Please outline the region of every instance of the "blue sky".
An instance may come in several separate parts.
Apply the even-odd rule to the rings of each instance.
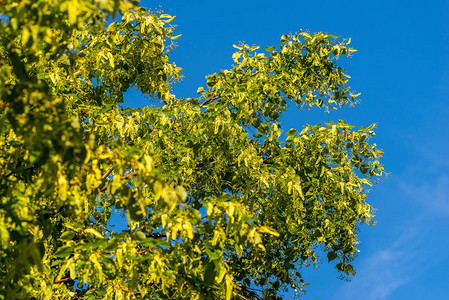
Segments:
[[[180,1],[142,1],[141,5],[151,9],[161,6],[165,13],[177,16],[173,23],[178,25],[176,34],[182,34],[171,60],[183,69],[184,80],[173,88],[177,97],[195,97],[197,87],[205,85],[204,76],[232,66],[233,45],[241,41],[262,46],[278,46],[281,35],[302,29],[314,32],[330,32],[352,40],[352,47],[358,50],[352,59],[340,61],[352,78],[349,85],[361,95],[362,103],[354,108],[333,112],[329,115],[319,110],[299,111],[293,106],[283,119],[283,129],[301,128],[305,125],[340,119],[363,126],[378,122],[374,141],[385,152],[383,163],[391,177],[374,186],[367,201],[377,209],[376,227],[363,226],[360,234],[361,252],[355,262],[356,276],[351,282],[340,281],[334,268],[323,261],[318,269],[301,270],[306,282],[310,283],[307,294],[301,299],[359,299],[376,300],[399,299],[448,299],[449,269],[449,144],[449,1],[438,0],[430,1],[327,1]],[[152,104],[138,93],[130,93],[126,103],[132,107]]]

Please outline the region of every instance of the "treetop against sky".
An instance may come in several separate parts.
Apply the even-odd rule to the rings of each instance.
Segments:
[[[362,224],[371,224],[374,218],[367,191],[384,173],[380,160],[383,153],[372,141],[375,125],[354,126],[348,121],[324,119],[310,125],[302,124],[291,130],[283,119],[296,107],[309,114],[308,109],[336,110],[358,104],[358,94],[348,86],[350,78],[341,66],[355,51],[350,40],[329,33],[303,31],[279,36],[280,42],[259,47],[236,42],[229,66],[207,76],[206,81],[191,89],[198,94],[174,95],[173,88],[181,78],[183,66],[174,62],[172,54],[183,28],[174,31],[172,15],[152,12],[125,1],[20,1],[5,1],[0,10],[2,16],[0,49],[1,151],[0,259],[4,268],[0,272],[3,295],[10,297],[109,298],[192,298],[211,297],[229,299],[273,298],[283,295],[283,288],[303,291],[308,266],[322,260],[329,261],[343,277],[354,275],[353,261],[360,248],[358,232]],[[161,104],[127,108],[126,92],[133,88]],[[111,230],[110,220],[121,213],[128,224],[123,230]],[[183,52],[182,42],[176,52]]]

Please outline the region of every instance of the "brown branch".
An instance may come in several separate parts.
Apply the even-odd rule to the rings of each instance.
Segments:
[[[227,185],[232,188],[232,183],[229,181],[222,179],[221,181]]]
[[[139,292],[135,292],[130,290],[125,289],[119,286],[114,285],[116,284],[108,283],[110,285],[117,289],[119,289],[125,292],[130,293],[135,295],[140,294]]]
[[[150,234],[152,235],[148,235],[148,237],[153,238],[166,238],[166,235],[164,234]]]
[[[75,278],[68,277],[62,278],[58,280],[55,280],[54,282],[55,284],[62,283],[74,280],[75,280],[79,277],[76,276]],[[48,284],[49,284],[49,282],[45,283]]]
[[[274,164],[274,162],[269,162],[268,160],[272,158],[268,157],[263,160],[263,164]]]
[[[220,99],[220,96],[215,94],[213,96],[207,99],[202,103],[201,102],[200,107],[202,107],[218,99],[219,97]]]
[[[260,300],[263,298],[260,298],[258,294],[256,292],[245,286],[239,285],[239,288],[247,294],[247,296],[251,297],[252,298],[247,298],[247,297],[237,293],[238,292],[235,292],[238,296],[245,300]]]
[[[239,290],[241,290],[245,295],[240,294],[236,291],[233,292],[242,299],[245,300],[261,300],[262,298],[252,289],[246,286],[242,285],[238,282],[234,282],[237,284]]]
[[[136,170],[120,177],[120,179],[127,179],[138,174],[139,170]],[[107,178],[112,171],[113,169],[113,167],[110,167],[103,175],[101,178],[103,179],[103,180]],[[100,189],[101,192],[104,192],[107,188],[107,184]]]
[[[236,292],[234,293],[242,299],[245,300],[251,300],[251,299],[244,296]]]
[[[139,252],[139,255],[143,255],[144,254],[147,252],[153,251],[156,249],[152,248],[145,248],[147,249],[143,249],[143,250]]]
[[[107,178],[113,170],[115,168],[112,166],[102,175],[101,179],[103,180]]]
[[[136,171],[127,174],[121,177],[120,179],[127,179],[134,176],[138,174],[139,170],[134,170]]]

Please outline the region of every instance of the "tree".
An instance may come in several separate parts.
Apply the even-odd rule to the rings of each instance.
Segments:
[[[174,39],[171,15],[146,11],[133,1],[53,0],[0,0],[0,107],[0,175],[0,292],[4,299],[155,299],[275,299],[286,286],[302,292],[304,282],[299,272],[301,268],[318,262],[317,251],[321,249],[344,276],[355,274],[351,263],[357,252],[357,231],[361,224],[373,222],[372,208],[366,201],[368,184],[382,176],[381,151],[369,143],[374,125],[357,129],[343,121],[304,127],[301,132],[291,128],[283,137],[279,119],[291,101],[301,108],[319,107],[327,110],[358,103],[347,84],[347,76],[337,64],[337,58],[354,53],[346,41],[329,34],[303,32],[282,36],[280,47],[267,47],[262,51],[244,44],[237,45],[232,68],[207,76],[207,87],[198,89],[198,98],[176,99],[170,92],[172,84],[179,80],[181,69],[169,61]],[[162,104],[135,109],[123,107],[123,93],[133,87]],[[108,225],[115,214],[122,214],[127,221],[127,230],[115,231]]]

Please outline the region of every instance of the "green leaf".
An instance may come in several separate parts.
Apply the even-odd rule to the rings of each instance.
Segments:
[[[172,22],[176,17],[177,16],[173,16],[168,20],[164,20],[165,23],[168,24]]]
[[[300,34],[306,42],[307,41],[308,41],[312,39],[312,37],[306,32],[301,32]]]
[[[286,136],[296,136],[298,132],[296,129],[293,128],[289,130],[286,134]]]
[[[213,262],[209,263],[208,263],[204,273],[204,278],[206,286],[207,285],[212,285],[214,281],[215,275],[215,266]]]
[[[172,36],[168,37],[172,40],[176,40],[180,38],[182,35],[182,34],[172,37]]]
[[[328,262],[329,262],[337,258],[339,256],[334,252],[328,252],[327,255]]]
[[[187,191],[185,190],[186,189],[180,186],[177,186],[176,189],[177,194],[181,202],[185,202],[187,198]]]
[[[230,277],[226,276],[226,300],[230,300],[232,296],[233,287],[232,283],[232,279]]]
[[[167,14],[162,14],[158,17],[161,19],[170,19],[173,17],[171,15]]]
[[[355,274],[355,270],[354,270],[352,265],[349,264],[345,266],[345,270],[344,270],[347,275],[351,274],[353,277]]]
[[[76,234],[72,231],[67,231],[63,233],[60,237],[61,240],[67,241],[73,239],[73,238],[75,235]]]
[[[63,246],[59,248],[54,254],[55,257],[62,258],[68,257],[69,255],[73,253],[73,247],[69,246]]]
[[[281,38],[280,42],[282,43],[286,43],[289,39],[290,38],[289,35],[283,35]]]
[[[92,228],[88,228],[84,230],[86,231],[84,232],[89,233],[101,239],[104,239],[104,237],[96,230]]]
[[[135,233],[135,237],[136,239],[141,241],[142,240],[146,239],[146,237],[145,233],[138,231]]]
[[[270,52],[274,51],[276,47],[274,46],[269,46],[271,47],[267,47],[263,48],[266,50],[264,51]]]
[[[272,235],[278,237],[281,235],[275,230],[274,229],[267,226],[260,226],[259,228],[260,232],[267,233]]]

